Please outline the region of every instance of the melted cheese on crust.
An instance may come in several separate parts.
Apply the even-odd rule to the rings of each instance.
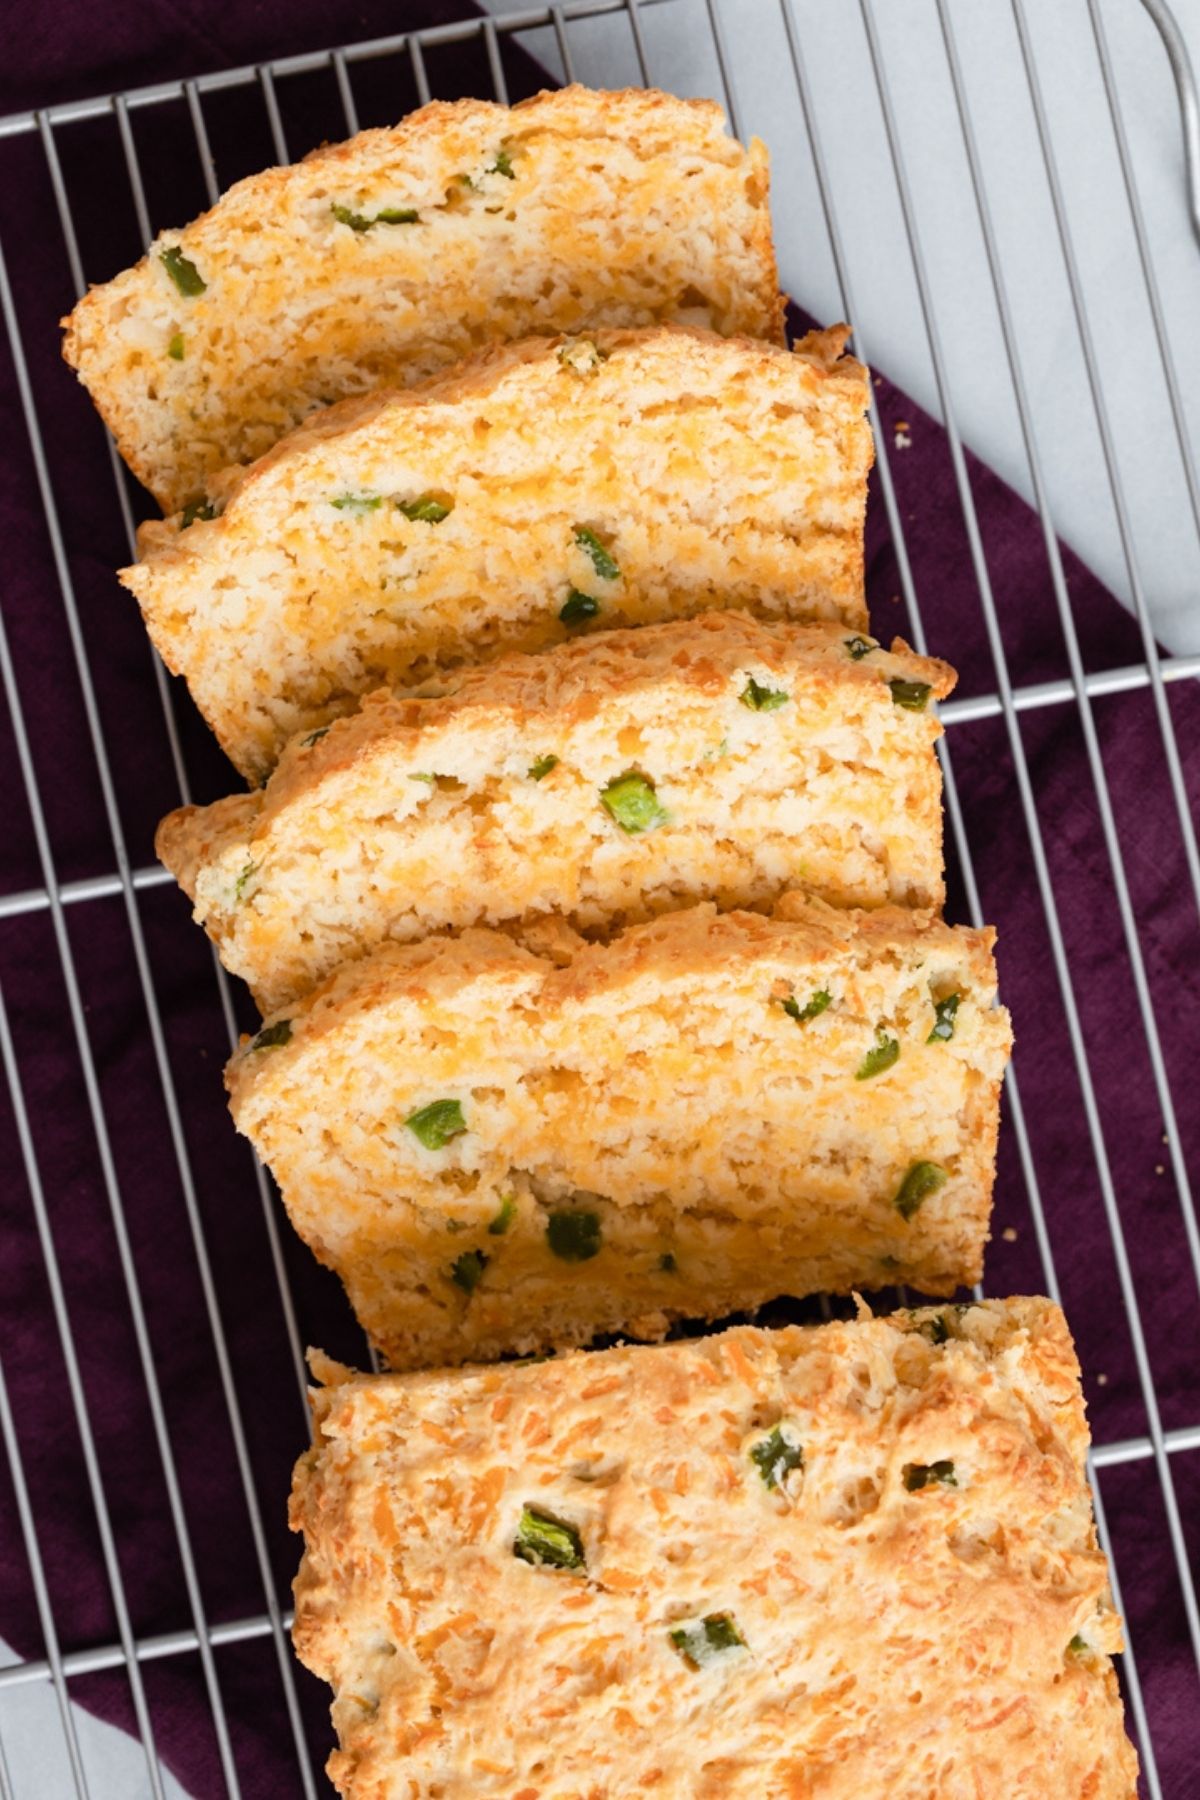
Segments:
[[[567,1356],[544,1364],[370,1379],[331,1367],[315,1400],[317,1445],[296,1467],[291,1523],[306,1539],[296,1590],[296,1644],[303,1661],[334,1688],[332,1780],[350,1800],[614,1800],[641,1793],[710,1800],[1135,1800],[1137,1775],[1110,1656],[1122,1644],[1084,1480],[1087,1435],[1074,1350],[1060,1311],[1034,1298],[777,1332],[742,1328],[703,1340]],[[531,1565],[512,1554],[523,1507],[533,1505],[577,1531],[587,1563],[583,1571]],[[672,1645],[671,1630],[714,1614],[730,1614],[745,1644],[693,1669]],[[782,1420],[803,1451],[803,1467],[771,1490],[749,1453]],[[906,1469],[951,1462],[956,1482],[911,1488]]]

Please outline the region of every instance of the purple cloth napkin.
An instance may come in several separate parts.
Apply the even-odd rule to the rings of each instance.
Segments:
[[[208,1623],[262,1614],[263,1594],[169,1124],[121,899],[70,906],[66,923]],[[134,1627],[140,1637],[188,1626],[190,1613],[50,915],[38,910],[0,921],[0,972]],[[999,926],[1002,990],[1015,1018],[1021,1096],[1062,1294],[1079,1344],[1097,1443],[1144,1436],[1148,1423],[1004,725],[996,718],[952,727],[947,735],[985,916]],[[1021,730],[1079,1005],[1164,1428],[1195,1424],[1200,1311],[1077,714],[1060,704],[1022,714]],[[56,320],[74,298],[42,152],[25,138],[0,144],[0,220],[123,829],[134,866],[152,862],[152,829],[178,797],[152,666],[137,610],[112,577],[127,553],[101,429],[58,354]],[[275,1592],[286,1595],[299,1549],[285,1527],[285,1496],[306,1428],[251,1157],[228,1123],[219,1073],[228,1048],[210,953],[181,896],[159,887],[139,901],[149,960],[251,1461]],[[0,1107],[0,1340],[59,1631],[66,1649],[114,1642],[116,1628],[14,1122]],[[0,591],[56,873],[63,882],[112,870],[115,854],[8,352],[0,376],[11,448],[0,510],[6,576]],[[333,15],[310,0],[220,10],[144,0],[113,15],[77,5],[30,18],[24,43],[9,43],[1,110],[396,30],[395,14],[374,0]],[[1185,1153],[1200,1150],[1197,1011],[1200,937],[1151,699],[1144,690],[1094,703]],[[1200,1763],[1200,1697],[1154,1463],[1141,1459],[1105,1471],[1101,1485],[1166,1795],[1185,1795]],[[879,401],[928,644],[960,668],[960,696],[993,693],[996,684],[943,431],[885,380]],[[1067,673],[1040,528],[1025,504],[974,459],[969,469],[1013,678],[1023,686]],[[300,1792],[275,1645],[264,1637],[217,1651],[217,1668],[244,1795]],[[111,120],[59,133],[88,277],[101,280],[142,249]],[[143,1666],[159,1751],[197,1797],[225,1793],[198,1657],[183,1654]],[[198,211],[204,196],[187,113],[175,106],[133,116],[155,229]],[[1010,1116],[1003,1133],[987,1288],[995,1294],[1045,1289]],[[282,1254],[303,1340],[358,1361],[363,1349],[338,1287],[281,1225]],[[1076,558],[1065,556],[1069,590],[1088,669],[1139,661],[1136,625]],[[45,1654],[10,1486],[0,1479],[0,1633],[30,1658]],[[273,158],[260,94],[238,90],[205,103],[221,185]],[[7,785],[0,893],[39,887],[43,876],[7,713],[0,734]],[[876,488],[868,522],[869,594],[875,633],[912,635],[885,511]],[[291,155],[344,131],[332,74],[287,84],[281,96]],[[175,696],[193,798],[211,799],[237,785],[181,690]],[[391,60],[354,71],[362,123],[390,121],[416,102],[408,67]],[[463,44],[427,57],[438,96],[491,92],[483,46]],[[1200,695],[1182,683],[1169,696],[1193,802],[1200,793]],[[128,1679],[118,1671],[71,1682],[78,1701],[132,1730]],[[1171,1460],[1193,1558],[1200,1538],[1200,1452],[1179,1452]],[[294,1677],[315,1764],[330,1748],[326,1692],[296,1665]],[[536,68],[509,45],[504,63],[514,97],[540,85]],[[966,917],[959,852],[949,831],[950,918]],[[451,0],[424,0],[401,20],[414,27],[462,12]]]

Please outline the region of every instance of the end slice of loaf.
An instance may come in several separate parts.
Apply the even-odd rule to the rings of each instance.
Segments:
[[[571,86],[509,108],[478,100],[430,104],[391,129],[372,130],[241,182],[192,225],[160,234],[141,263],[89,292],[66,321],[65,356],[87,386],[130,467],[170,513],[202,495],[207,478],[230,464],[252,461],[318,406],[377,387],[417,382],[496,339],[673,321],[781,341],[782,317],[769,218],[767,153],[757,139],[746,150],[728,136],[719,106],[651,91],[599,92]]]
[[[172,813],[158,829],[158,853],[187,891],[228,968],[247,979],[264,1014],[291,1003],[335,968],[390,938],[406,940],[474,925],[525,925],[552,912],[590,936],[707,898],[727,907],[769,907],[786,886],[801,884],[833,905],[942,905],[940,774],[933,746],[941,730],[929,703],[950,691],[954,677],[946,664],[914,656],[898,639],[890,653],[832,624],[775,625],[730,612],[603,634],[532,656],[511,656],[467,673],[446,697],[417,699],[378,692],[354,715],[294,741],[263,791]],[[621,812],[622,791],[652,808],[646,819]]]
[[[772,1331],[741,1328],[698,1340],[584,1353],[535,1364],[370,1379],[325,1363],[327,1386],[314,1394],[315,1445],[295,1469],[290,1523],[305,1536],[293,1634],[302,1661],[331,1686],[338,1743],[328,1773],[345,1800],[519,1800],[520,1796],[672,1795],[694,1800],[950,1800],[1135,1800],[1138,1774],[1111,1659],[1122,1638],[1092,1517],[1084,1463],[1088,1437],[1074,1348],[1059,1308],[1040,1298]]]
[[[379,685],[418,685],[502,650],[538,650],[598,626],[638,625],[730,606],[777,618],[833,617],[855,632],[864,628],[862,531],[871,448],[865,370],[844,352],[844,328],[813,335],[793,352],[678,326],[577,340],[535,339],[493,350],[420,388],[350,400],[311,419],[248,471],[232,471],[211,490],[220,516],[185,525],[183,516],[141,529],[141,562],[122,572],[169,667],[186,677],[198,706],[241,771],[255,781],[270,770],[290,735],[320,728]]]
[[[978,1279],[990,1205],[1000,1085],[1011,1039],[1007,1014],[996,1006],[992,936],[893,908],[842,914],[802,895],[787,895],[773,918],[700,906],[630,928],[607,945],[559,946],[557,962],[490,931],[382,948],[341,970],[285,1018],[275,1018],[232,1059],[227,1071],[234,1119],[273,1170],[298,1233],[341,1276],[362,1324],[394,1369],[536,1350],[615,1332],[655,1338],[678,1318],[719,1316],[781,1295],[906,1283],[937,1295]]]

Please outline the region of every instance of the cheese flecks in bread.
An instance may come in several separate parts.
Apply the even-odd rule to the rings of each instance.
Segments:
[[[465,674],[446,697],[417,699],[377,692],[358,713],[294,741],[263,791],[172,813],[158,829],[158,853],[187,891],[228,968],[247,979],[264,1014],[292,1002],[339,965],[391,938],[406,940],[474,925],[522,925],[554,912],[589,936],[706,898],[733,907],[764,907],[796,883],[837,905],[942,904],[940,777],[933,744],[941,731],[929,702],[951,690],[953,671],[896,643],[890,653],[832,624],[771,625],[733,612],[594,636],[535,656],[511,656]],[[645,822],[613,815],[613,801],[634,777],[652,791],[659,811]],[[896,685],[921,705],[897,704]]]
[[[989,1213],[1000,1084],[1011,1040],[1007,1014],[996,1006],[991,933],[954,928],[912,911],[838,912],[801,894],[787,894],[771,917],[699,906],[629,928],[606,945],[582,945],[563,927],[540,955],[502,933],[478,930],[410,945],[389,943],[342,970],[245,1044],[226,1070],[234,1119],[274,1171],[295,1229],[344,1282],[362,1325],[395,1369],[585,1342],[603,1331],[662,1337],[672,1319],[719,1316],[787,1294],[911,1283],[924,1293],[947,1293],[978,1278]]]
[[[252,461],[318,406],[383,385],[408,386],[499,338],[675,321],[781,342],[782,318],[768,207],[768,160],[758,139],[745,149],[727,135],[720,107],[649,91],[599,92],[571,86],[512,107],[472,100],[430,104],[390,129],[376,129],[243,181],[187,228],[162,233],[138,266],[91,290],[66,321],[65,355],[91,393],[127,462],[169,513],[200,497],[208,478],[230,464]]]
[[[269,772],[290,735],[320,728],[378,686],[435,683],[447,670],[509,650],[538,650],[596,628],[637,625],[729,607],[781,619],[834,618],[855,632],[865,629],[862,534],[871,446],[865,370],[844,352],[845,328],[814,334],[793,351],[678,327],[571,339],[533,339],[493,349],[417,389],[379,392],[318,413],[249,470],[232,470],[209,486],[213,518],[183,516],[141,527],[138,564],[122,572],[170,669],[185,676],[197,704],[240,771],[254,781]]]
[[[334,1689],[332,1780],[345,1800],[612,1800],[646,1792],[686,1800],[979,1800],[1135,1800],[1137,1769],[1110,1657],[1122,1647],[1084,1474],[1088,1436],[1073,1345],[1059,1309],[1045,1299],[1017,1299],[808,1328],[736,1329],[705,1339],[574,1354],[539,1364],[368,1378],[332,1367],[314,1399],[316,1443],[295,1469],[290,1522],[304,1537],[293,1634],[302,1661]]]

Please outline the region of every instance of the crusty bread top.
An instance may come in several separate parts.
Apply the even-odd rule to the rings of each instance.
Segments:
[[[643,983],[648,1003],[667,993],[682,1002],[716,972],[736,973],[767,961],[816,977],[826,965],[842,964],[848,976],[875,974],[883,986],[884,966],[951,962],[981,999],[995,994],[994,929],[950,926],[926,909],[838,910],[798,890],[783,895],[770,916],[700,904],[630,927],[606,943],[590,944],[566,931],[552,952],[541,954],[497,930],[471,929],[454,938],[434,937],[413,943],[386,942],[360,961],[344,965],[299,1002],[290,1014],[288,1039],[267,1057],[252,1051],[256,1040],[246,1036],[225,1069],[234,1112],[292,1082],[292,1072],[325,1034],[341,1035],[383,1004],[410,1004],[420,1012],[443,1006],[464,1020],[478,1014],[483,996],[493,1008],[527,1011],[531,1023],[612,999]],[[1003,1029],[985,1049],[1001,1073],[1007,1053],[1007,1019],[999,1015]],[[468,1032],[468,1049],[480,1049]]]
[[[422,698],[380,690],[366,698],[358,713],[337,720],[317,743],[305,746],[302,736],[294,740],[263,789],[250,797],[261,829],[321,783],[376,757],[414,755],[431,734],[468,712],[500,721],[511,715],[535,742],[542,722],[566,728],[587,723],[610,697],[626,698],[634,689],[694,689],[719,695],[727,686],[730,667],[798,664],[806,684],[800,705],[810,701],[814,686],[852,692],[895,679],[927,684],[935,701],[952,692],[957,675],[945,660],[919,656],[901,639],[867,657],[846,654],[847,630],[831,622],[788,623],[764,621],[732,610],[707,614],[694,620],[602,633],[559,645],[546,655],[516,654],[449,676],[444,694]]]
[[[598,92],[575,86],[537,96],[512,108],[477,100],[430,104],[390,129],[376,129],[242,181],[186,229],[162,233],[141,263],[85,296],[67,321],[64,354],[90,389],[126,460],[169,512],[196,496],[214,470],[255,457],[317,405],[379,385],[421,379],[491,339],[674,319],[781,341],[782,318],[767,202],[767,156],[757,139],[744,149],[726,134],[719,106],[648,91]],[[181,292],[162,258],[179,253],[204,287]]]
[[[510,649],[540,649],[594,625],[637,625],[729,606],[783,618],[834,617],[856,631],[864,626],[862,531],[871,447],[865,370],[845,353],[846,327],[811,334],[793,351],[691,328],[665,327],[499,345],[418,388],[353,398],[312,417],[248,470],[229,470],[208,484],[217,518],[149,523],[138,534],[142,562],[122,572],[169,667],[186,675],[194,697],[239,768],[256,779],[270,770],[289,734],[323,725],[377,685],[416,685]],[[589,610],[579,619],[563,608],[582,599]]]
[[[543,654],[511,653],[488,664],[449,673],[438,693],[421,696],[379,690],[367,696],[357,712],[336,720],[315,740],[308,732],[293,738],[263,788],[236,798],[240,833],[263,836],[288,810],[313,798],[323,788],[372,765],[423,768],[422,749],[435,735],[469,716],[501,734],[509,720],[536,749],[540,731],[552,723],[557,731],[587,725],[610,699],[626,699],[639,690],[720,694],[727,688],[730,670],[796,667],[805,681],[801,705],[810,705],[814,691],[843,690],[848,696],[895,679],[926,684],[937,702],[952,692],[957,674],[946,661],[914,653],[902,638],[864,654],[868,639],[853,639],[854,655],[846,653],[847,631],[833,622],[774,623],[731,611],[709,613],[695,619],[600,633],[564,643]],[[215,809],[189,806],[167,815],[155,835],[158,854],[191,894],[207,837],[200,820]]]
[[[572,1354],[544,1363],[361,1379],[317,1358],[316,1444],[297,1466],[290,1519],[307,1544],[296,1586],[295,1643],[304,1662],[334,1686],[334,1783],[347,1798],[609,1800],[646,1791],[686,1800],[929,1800],[1135,1800],[1136,1766],[1109,1657],[1122,1642],[1093,1525],[1084,1470],[1087,1433],[1074,1349],[1060,1310],[1045,1299],[1023,1299],[774,1331],[745,1328],[667,1346]],[[577,1534],[566,1568],[513,1554],[526,1507]],[[716,1617],[736,1628],[698,1668],[684,1633]],[[777,1427],[800,1456],[772,1467],[760,1454]]]

